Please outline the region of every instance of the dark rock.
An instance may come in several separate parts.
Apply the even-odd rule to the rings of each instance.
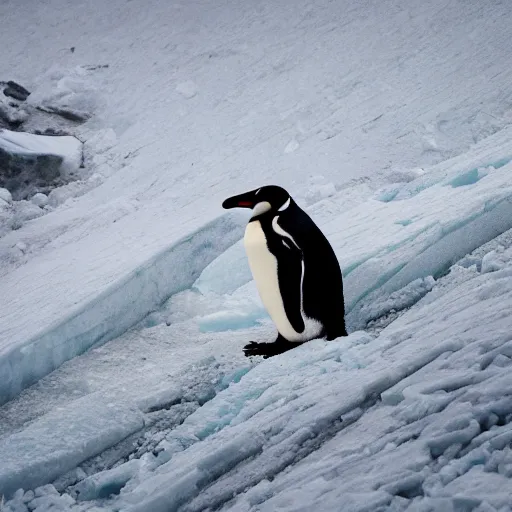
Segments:
[[[12,153],[0,147],[0,187],[8,189],[12,194],[14,200],[26,199],[38,192],[47,192],[53,188],[62,184],[60,169],[63,159],[61,156],[49,154]]]
[[[50,127],[43,130],[34,130],[34,134],[38,135],[55,136],[71,136],[73,135],[69,132],[59,129]]]
[[[22,86],[17,83],[13,81],[7,81],[7,87],[5,87],[3,92],[5,96],[11,97],[20,101],[25,101],[31,93]]]
[[[14,125],[14,127],[7,121],[3,118],[1,110],[0,111],[0,130],[5,128],[9,129],[16,128]]]
[[[14,200],[18,201],[29,198],[39,192],[47,194],[55,188],[66,184],[76,178],[82,152],[82,143],[74,137],[60,137],[59,141],[55,137],[41,136],[24,132],[14,132],[7,130],[0,130],[0,188],[7,188],[11,193]]]
[[[109,64],[100,64],[96,65],[88,65],[84,66],[85,69],[89,71],[92,71],[100,69],[105,69],[109,68]]]
[[[26,121],[28,117],[28,113],[23,109],[19,108],[17,104],[8,102],[0,97],[0,128],[17,129],[22,123]]]
[[[45,112],[58,115],[68,120],[78,122],[84,122],[88,120],[91,116],[91,114],[74,110],[54,107],[52,106],[39,106],[38,109]]]

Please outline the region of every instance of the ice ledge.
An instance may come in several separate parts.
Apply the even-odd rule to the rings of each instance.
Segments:
[[[216,257],[241,237],[243,230],[236,216],[228,215],[218,218],[163,250],[145,263],[81,306],[73,313],[60,319],[52,325],[33,336],[0,353],[0,405],[11,399],[24,389],[52,371],[68,360],[82,353],[95,344],[105,342],[118,336],[137,323],[174,293],[190,287],[207,265]]]
[[[57,477],[75,467],[85,460],[94,456],[142,428],[144,424],[143,414],[137,408],[126,405],[118,401],[111,403],[104,401],[96,393],[73,403],[71,407],[57,410],[44,416],[30,425],[24,430],[0,441],[0,452],[2,456],[0,467],[0,493],[9,499],[18,488],[31,489],[52,481]],[[69,429],[61,429],[63,416],[67,416]],[[54,435],[57,430],[59,435]]]

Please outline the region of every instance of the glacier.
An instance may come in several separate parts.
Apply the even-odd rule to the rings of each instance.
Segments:
[[[34,93],[25,106],[28,132],[39,123],[40,109],[72,109],[88,120],[69,129],[84,144],[83,180],[55,190],[50,206],[0,235],[0,436],[0,509],[4,512],[149,510],[218,511],[511,511],[510,288],[512,254],[511,193],[512,147],[510,86],[512,73],[509,3],[379,0],[248,2],[148,2],[52,0],[43,4],[0,2],[0,80],[15,79]],[[271,182],[286,187],[328,236],[343,267],[350,336],[328,343],[319,339],[269,360],[244,358],[242,348],[248,341],[271,341],[276,332],[261,304],[240,243],[246,216],[220,216],[223,198]]]
[[[332,202],[343,204],[344,189],[308,207],[322,221],[339,255],[348,242],[374,243],[365,213],[378,221],[382,236],[369,257],[352,261],[345,283],[348,298],[370,291],[349,310],[348,318],[369,327],[333,342],[313,341],[262,363],[245,365],[240,348],[252,336],[272,336],[272,326],[258,304],[254,284],[242,278],[246,264],[239,253],[243,217],[226,218],[198,231],[182,248],[164,253],[168,259],[182,251],[176,261],[191,261],[187,254],[195,254],[197,265],[166,302],[154,300],[153,313],[125,335],[90,352],[88,366],[111,353],[113,361],[136,348],[152,361],[152,376],[130,367],[110,383],[84,385],[77,397],[68,397],[56,413],[50,409],[29,426],[0,438],[5,463],[0,470],[1,491],[9,498],[28,481],[31,489],[60,479],[62,495],[79,503],[104,499],[105,506],[129,510],[203,510],[208,504],[233,510],[272,509],[285,499],[287,510],[299,510],[306,496],[289,501],[285,489],[301,484],[302,465],[309,476],[312,463],[328,467],[344,481],[341,487],[332,476],[323,483],[316,481],[306,509],[330,510],[336,500],[348,499],[354,510],[361,510],[360,484],[347,478],[342,461],[360,466],[359,475],[364,473],[373,502],[388,506],[401,500],[425,500],[424,488],[432,489],[428,499],[458,507],[447,489],[458,484],[467,501],[473,499],[464,479],[474,464],[459,462],[458,453],[487,467],[506,454],[505,445],[496,444],[506,430],[512,405],[506,395],[510,349],[508,342],[512,216],[508,214],[511,202],[507,179],[512,163],[496,168],[486,164],[486,177],[461,187],[445,186],[481,158],[493,143],[496,151],[506,149],[512,137],[506,130],[469,154],[426,170],[427,174],[441,173],[446,178],[416,193],[413,200],[376,201],[372,190],[366,201],[332,219]],[[151,413],[170,411],[183,401],[184,392],[161,381],[162,370],[172,371],[174,353],[188,361],[191,381],[218,383],[193,397],[181,424],[171,423],[160,432],[145,430]],[[27,439],[53,436],[62,414],[71,419],[78,413],[95,417],[99,424],[69,434],[90,448],[77,451],[66,437],[35,449]],[[139,456],[125,446],[117,456],[127,461],[95,471],[82,480],[72,470],[107,448],[137,438],[145,440]],[[20,403],[26,402],[22,412],[40,397],[66,398],[62,394],[82,363],[76,358],[52,375]],[[423,230],[395,223],[406,210],[418,225],[437,228],[424,239]],[[408,271],[398,280],[393,272],[380,274],[386,261],[399,265],[403,260]],[[350,450],[354,429],[367,431],[368,439],[354,451]],[[150,276],[163,275],[157,257],[146,265]],[[232,268],[234,279],[223,282],[214,268]],[[226,356],[226,336],[237,343],[239,354]],[[393,469],[403,450],[411,460],[398,471]],[[363,468],[375,456],[383,468],[373,472]],[[110,406],[120,415],[115,429],[108,421]],[[486,500],[498,506],[507,500],[499,493]],[[158,343],[169,342],[170,353],[163,359]],[[360,268],[366,271],[367,280],[350,280]],[[364,426],[376,417],[384,431]],[[231,242],[225,251],[213,242],[221,232],[224,246]],[[19,444],[31,447],[26,459],[20,456]],[[88,403],[107,404],[105,412],[95,411]],[[399,190],[415,187],[414,180],[401,183]],[[186,343],[191,337],[201,344],[195,348]],[[117,408],[121,391],[126,409]],[[494,479],[508,478],[499,468]],[[289,471],[298,472],[296,477],[285,478]],[[329,225],[345,228],[329,232]],[[144,338],[152,343],[152,357]],[[206,376],[196,369],[207,366]],[[147,396],[141,401],[140,385]],[[482,442],[488,449],[482,456]]]
[[[123,279],[113,284],[96,297],[73,310],[30,338],[17,340],[8,324],[2,335],[12,337],[8,344],[3,346],[0,355],[0,404],[4,403],[43,376],[51,372],[65,361],[82,353],[95,344],[104,342],[121,334],[141,320],[170,296],[191,285],[211,259],[239,238],[242,227],[232,217],[226,216],[214,221],[192,234],[173,244],[136,269]]]

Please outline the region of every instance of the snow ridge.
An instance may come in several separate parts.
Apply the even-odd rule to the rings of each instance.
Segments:
[[[47,329],[19,346],[0,354],[0,404],[5,403],[22,390],[70,359],[82,353],[93,345],[103,343],[120,335],[164,302],[171,295],[191,286],[204,267],[219,254],[241,237],[242,228],[234,215],[226,215],[216,219],[192,234],[183,238],[158,254],[124,278],[111,286],[72,314],[59,320]]]

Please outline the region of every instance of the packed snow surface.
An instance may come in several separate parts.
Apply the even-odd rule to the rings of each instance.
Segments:
[[[511,6],[506,2],[339,1],[187,2],[76,2],[57,0],[31,6],[8,0],[0,4],[1,79],[14,79],[32,91],[27,107],[35,124],[39,109],[82,116],[76,134],[84,144],[84,180],[53,190],[43,217],[40,199],[23,206],[29,214],[15,229],[0,233],[0,480],[1,512],[94,511],[375,511],[512,511],[511,399],[512,215],[512,71]],[[225,197],[269,183],[284,185],[327,235],[343,267],[349,336],[330,342],[315,340],[270,360],[244,359],[241,348],[250,340],[271,341],[276,333],[257,296],[240,239],[248,216],[224,212],[219,205]],[[5,191],[0,191],[0,216],[22,207]]]
[[[11,498],[16,490],[56,482],[66,501],[75,503],[78,510],[91,500],[99,500],[107,510],[203,510],[210,506],[227,510],[332,510],[339,503],[350,503],[349,510],[364,510],[367,505],[397,507],[421,503],[456,510],[460,503],[486,503],[498,509],[508,504],[512,489],[507,431],[512,414],[509,390],[512,247],[511,199],[505,175],[512,170],[512,163],[487,161],[491,148],[507,151],[512,135],[505,130],[461,157],[426,170],[419,179],[394,184],[401,199],[382,202],[379,188],[347,213],[340,208],[348,187],[308,208],[324,224],[338,254],[354,233],[370,235],[367,225],[379,226],[381,246],[352,266],[368,265],[369,276],[377,258],[385,270],[385,255],[394,251],[394,263],[410,269],[395,286],[396,272],[377,273],[370,292],[349,306],[348,320],[376,327],[330,342],[317,340],[256,365],[243,359],[240,346],[251,338],[271,340],[273,331],[255,295],[253,284],[240,278],[231,294],[214,292],[217,286],[226,287],[212,271],[222,259],[237,277],[245,263],[233,246],[219,254],[189,289],[176,294],[131,332],[68,363],[2,408],[6,426],[0,434],[0,449],[4,456],[0,479],[5,494]],[[483,178],[463,186],[453,186],[453,182],[474,165]],[[352,272],[345,270],[347,298],[362,280],[351,281]],[[396,221],[406,215],[422,226],[417,231]],[[206,226],[201,236],[211,240],[213,226]],[[420,237],[432,224],[437,227],[425,240]],[[110,455],[100,455],[104,449],[118,443]],[[192,242],[184,252],[200,254]],[[329,226],[345,226],[345,230],[329,230]],[[54,434],[64,427],[68,437]],[[159,267],[157,258],[147,268]]]

